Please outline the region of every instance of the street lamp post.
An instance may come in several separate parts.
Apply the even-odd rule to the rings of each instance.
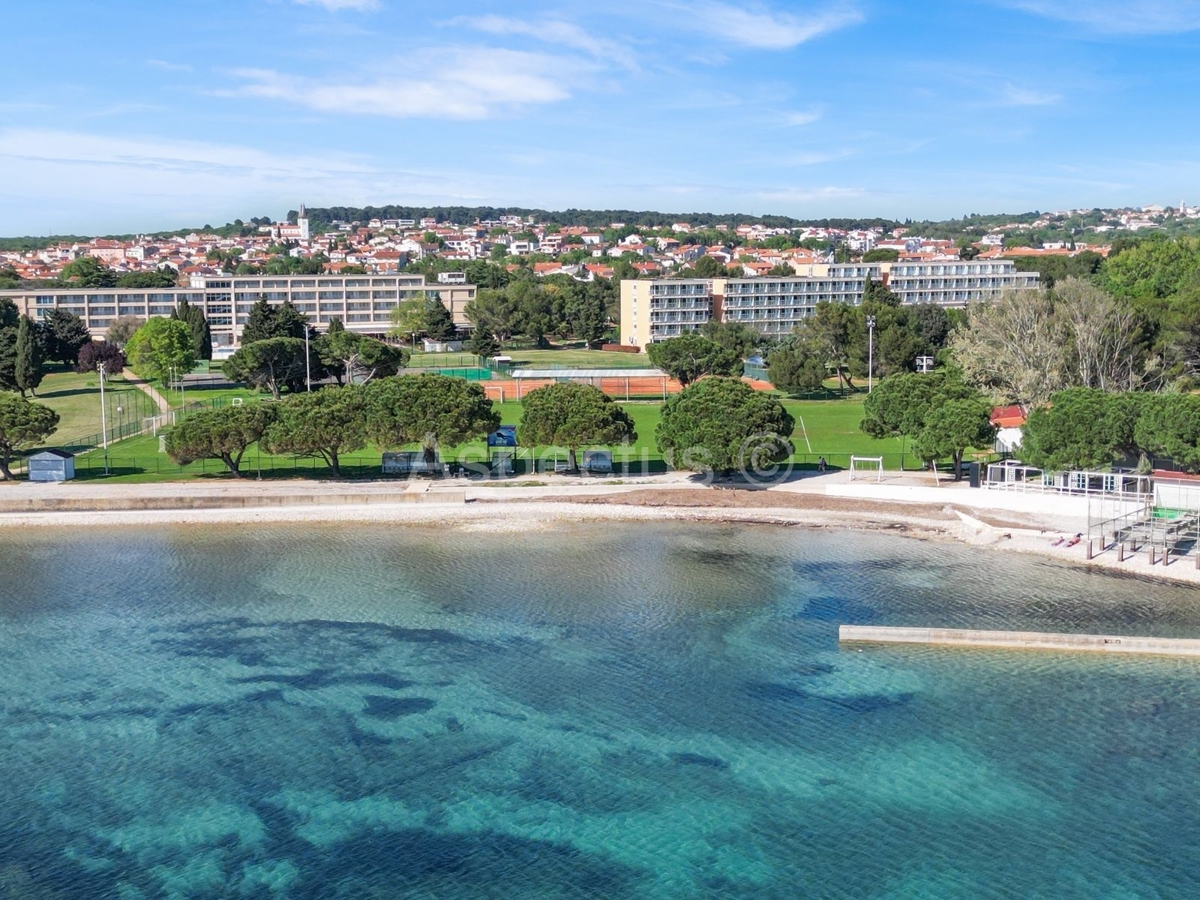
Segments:
[[[868,392],[871,393],[873,389],[873,332],[876,320],[874,316],[867,316],[867,323],[869,334],[868,380]]]
[[[102,441],[104,455],[105,471],[105,475],[109,475],[108,443],[107,434],[107,423],[105,399],[105,374],[106,364],[102,361],[98,366],[100,390]]]

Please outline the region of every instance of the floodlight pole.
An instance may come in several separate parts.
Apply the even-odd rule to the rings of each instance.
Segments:
[[[868,371],[868,393],[871,393],[873,389],[873,332],[875,325],[875,316],[867,316],[867,323],[869,334],[869,348]]]
[[[106,412],[105,399],[105,372],[106,364],[101,361],[98,366],[100,389],[102,439],[105,467],[105,475],[109,475],[109,467]]]
[[[304,326],[306,361],[306,390],[311,393],[311,364],[309,348],[309,328],[306,322]]]

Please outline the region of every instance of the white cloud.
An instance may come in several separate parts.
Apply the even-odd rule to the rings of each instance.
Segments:
[[[703,0],[687,4],[672,2],[666,4],[676,12],[678,18],[673,24],[679,27],[702,31],[727,42],[751,48],[774,50],[789,49],[825,34],[861,22],[864,16],[853,4],[843,1],[821,11],[803,15],[774,11],[759,2],[736,5],[715,0]]]
[[[149,67],[165,71],[178,72],[190,72],[194,68],[189,64],[174,63],[158,59],[147,59],[145,64]]]
[[[558,46],[580,50],[598,59],[630,68],[635,68],[634,59],[628,48],[618,42],[597,36],[576,24],[560,20],[525,20],[493,15],[477,16],[460,16],[445,23],[452,26],[463,26],[494,35],[517,35],[526,36]]]
[[[88,110],[81,113],[85,118],[100,118],[132,114],[139,114],[163,110],[167,108],[158,104],[132,102],[127,103],[118,103],[103,107]]]
[[[0,102],[0,113],[14,113],[40,111],[50,110],[56,108],[52,105],[38,102],[28,102],[21,101],[17,102]]]
[[[824,152],[814,151],[782,156],[779,160],[780,164],[788,166],[801,167],[819,165],[852,156],[854,151],[846,150]]]
[[[287,177],[318,178],[331,171],[366,173],[370,168],[338,159],[316,156],[287,156],[242,146],[149,137],[119,137],[39,129],[10,129],[0,133],[0,156],[18,163],[96,165],[130,169],[147,173],[166,172],[210,173],[236,177]]]
[[[320,6],[332,12],[337,12],[342,10],[371,11],[380,8],[380,0],[293,0],[298,4],[308,6]]]
[[[1200,0],[1083,0],[1079,2],[1064,2],[1060,0],[1000,0],[1007,6],[1045,17],[1079,24],[1103,33],[1144,35],[1181,33],[1200,30]]]
[[[0,169],[7,175],[0,187],[0,233],[47,233],[54,228],[113,231],[196,225],[205,220],[224,220],[274,209],[279,212],[301,201],[368,205],[383,198],[411,197],[414,202],[476,202],[485,192],[475,176],[433,171],[397,171],[365,158],[342,153],[285,154],[243,146],[147,136],[114,136],[44,129],[0,129]]]
[[[809,110],[807,111],[786,111],[780,114],[780,119],[785,125],[792,126],[803,126],[815,123],[822,117],[822,113],[817,110]]]
[[[303,76],[262,69],[240,69],[230,73],[246,82],[236,89],[219,92],[224,95],[249,96],[300,104],[326,113],[366,114],[390,117],[477,120],[530,105],[554,103],[571,97],[567,86],[588,68],[570,60],[550,55],[491,48],[440,48],[416,53],[394,63],[394,69],[355,81]]]
[[[760,190],[753,193],[755,197],[768,202],[785,203],[805,203],[863,197],[867,192],[863,188],[851,187],[826,186],[811,188],[792,187]]]
[[[1041,106],[1058,104],[1063,98],[1061,94],[1038,90],[1033,88],[1023,87],[1010,83],[1006,83],[1000,93],[1000,104],[1008,106]]]

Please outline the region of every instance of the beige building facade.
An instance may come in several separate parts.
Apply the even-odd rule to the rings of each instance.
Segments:
[[[226,276],[192,278],[190,287],[151,289],[94,288],[36,288],[0,292],[0,296],[14,301],[20,313],[38,321],[57,308],[79,315],[96,338],[103,338],[113,319],[129,315],[144,319],[169,315],[181,299],[202,308],[209,321],[215,350],[236,348],[251,308],[260,297],[277,306],[289,300],[314,326],[323,329],[337,316],[349,331],[382,336],[391,328],[391,313],[402,300],[424,295],[439,297],[459,327],[470,328],[465,308],[477,293],[474,285],[427,284],[423,275],[393,275]]]
[[[750,278],[623,280],[621,284],[621,344],[642,347],[698,328],[710,320],[740,322],[770,337],[788,334],[822,302],[859,305],[868,281],[886,283],[906,305],[926,303],[958,308],[1004,290],[1037,288],[1039,273],[1017,272],[1011,260],[951,260],[942,262],[851,264],[824,264],[807,266],[791,277]]]

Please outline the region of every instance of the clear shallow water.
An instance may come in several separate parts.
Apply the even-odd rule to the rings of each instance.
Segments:
[[[837,623],[930,624],[1200,636],[1200,593],[891,536],[709,526],[592,525],[524,535],[449,529],[286,528],[44,533],[0,536],[0,898],[299,897],[1163,898],[1200,896],[1200,664],[1186,661],[909,648],[838,650]]]

